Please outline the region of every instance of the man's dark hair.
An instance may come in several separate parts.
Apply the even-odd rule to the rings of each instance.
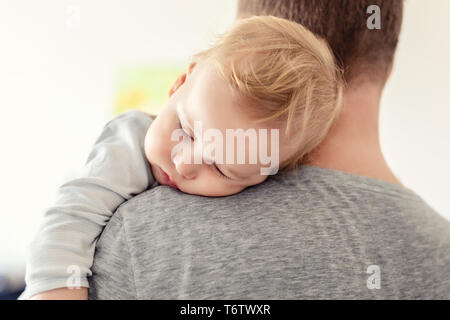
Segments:
[[[238,0],[238,18],[244,18],[255,15],[271,15],[287,19],[301,24],[317,35],[327,40],[331,47],[338,63],[344,70],[344,76],[347,82],[360,77],[385,80],[395,52],[400,32],[403,12],[403,0],[274,0]],[[367,8],[371,5],[378,5],[381,10],[381,29],[368,29],[366,20],[372,15],[367,13]]]

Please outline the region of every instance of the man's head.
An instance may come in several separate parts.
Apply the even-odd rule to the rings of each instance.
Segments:
[[[350,82],[359,78],[368,79],[372,81],[381,81],[383,85],[389,74],[398,40],[401,27],[403,8],[403,0],[342,0],[338,1],[322,0],[238,0],[238,18],[244,18],[255,15],[271,15],[287,19],[301,24],[316,34],[328,41],[337,61],[343,66],[345,81]],[[381,30],[371,30],[367,28],[367,20],[370,15],[366,13],[369,5],[378,5],[381,10]]]

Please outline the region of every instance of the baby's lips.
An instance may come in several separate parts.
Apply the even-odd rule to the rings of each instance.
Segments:
[[[171,181],[169,176],[168,176],[166,172],[161,169],[161,173],[162,173],[164,179],[168,185],[174,188],[178,189],[178,187],[175,183]]]
[[[169,181],[168,184],[169,186],[175,188],[175,189],[179,189],[177,185],[171,181]]]
[[[163,171],[160,167],[160,171],[165,181],[166,182],[168,183],[170,179],[169,180],[169,176],[164,172],[166,171]]]

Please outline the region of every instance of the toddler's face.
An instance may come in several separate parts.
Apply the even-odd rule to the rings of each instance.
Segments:
[[[279,138],[276,146],[271,139],[270,128],[265,125],[251,123],[241,110],[242,106],[237,106],[237,94],[218,73],[212,65],[200,62],[187,77],[180,77],[173,93],[148,130],[145,140],[145,152],[155,178],[160,184],[168,185],[187,193],[206,196],[225,196],[237,193],[249,186],[258,184],[266,180],[267,175],[261,175],[261,169],[270,166],[261,162],[258,156],[257,163],[249,163],[249,151],[256,146],[249,146],[249,142],[240,148],[245,148],[245,164],[240,164],[234,159],[231,164],[225,161],[227,148],[226,129],[255,129],[257,134],[257,141],[260,141],[259,129],[268,129],[267,139],[268,145],[267,157],[275,150],[278,154],[280,164],[295,148],[282,133],[283,129],[279,127]],[[212,140],[205,140],[194,135],[194,121],[201,125],[203,133],[216,129],[222,133],[223,138],[223,162],[214,152],[206,160],[204,151]],[[182,133],[183,137],[173,138],[174,132]],[[190,153],[191,157],[187,162],[186,154]],[[239,145],[235,143],[235,156]]]

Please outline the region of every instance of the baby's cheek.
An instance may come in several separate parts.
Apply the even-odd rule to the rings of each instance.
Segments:
[[[158,142],[158,138],[155,134],[154,130],[150,127],[146,134],[144,142],[144,147],[145,155],[147,159],[150,163],[152,163],[156,160],[154,160],[158,153],[158,150],[161,144],[162,143]]]
[[[269,175],[262,175],[260,174],[250,179],[248,179],[248,183],[247,187],[260,184],[264,182],[268,179]]]

